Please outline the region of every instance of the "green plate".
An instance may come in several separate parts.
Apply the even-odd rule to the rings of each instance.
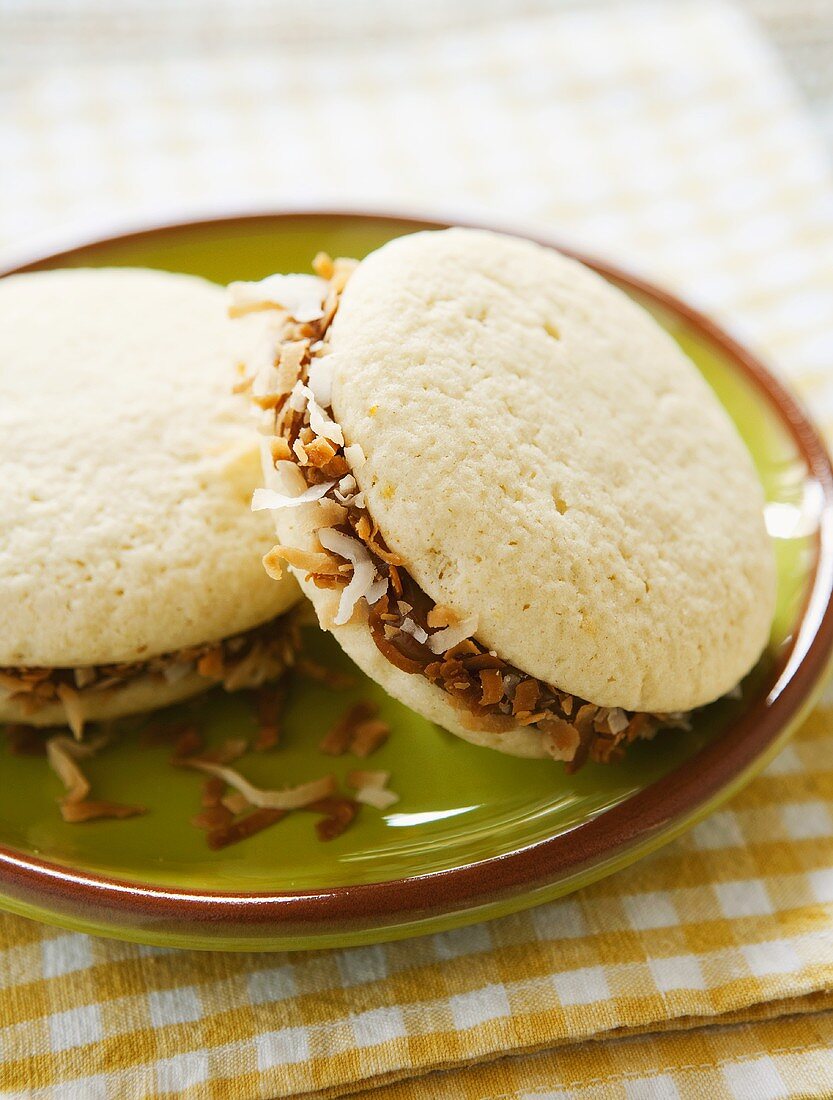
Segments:
[[[371,762],[389,771],[401,801],[385,813],[364,806],[354,826],[329,844],[318,841],[312,816],[301,812],[239,845],[212,853],[189,820],[199,807],[200,776],[168,766],[166,748],[140,746],[141,721],[125,722],[116,743],[87,767],[96,791],[105,797],[149,806],[144,818],[71,827],[61,821],[55,804],[62,790],[42,759],[0,754],[4,797],[0,803],[0,907],[67,927],[154,944],[217,949],[280,949],[365,943],[426,932],[502,914],[566,893],[638,858],[692,824],[749,779],[792,732],[821,684],[831,654],[831,471],[823,446],[799,408],[757,362],[708,322],[670,297],[595,261],[593,265],[649,307],[693,358],[738,426],[753,456],[768,499],[767,518],[779,561],[779,599],[770,649],[743,686],[743,696],[699,711],[691,733],[670,732],[631,750],[624,764],[588,767],[571,777],[555,762],[519,760],[469,745],[413,714],[356,671],[329,638],[310,627],[306,638],[313,657],[353,673],[357,686],[339,693],[299,678],[292,687],[284,742],[278,752],[247,757],[240,768],[259,785],[284,785],[335,771],[340,777],[357,765],[354,758],[326,759],[316,750],[321,734],[353,700],[376,699],[394,734]],[[426,225],[413,219],[314,213],[238,218],[162,228],[105,241],[27,265],[26,269],[86,265],[139,265],[201,274],[220,282],[306,268],[315,251],[361,256],[391,237]],[[214,741],[255,728],[248,701],[216,691],[170,714],[198,720]]]

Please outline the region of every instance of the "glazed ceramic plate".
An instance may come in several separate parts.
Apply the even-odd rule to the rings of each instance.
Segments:
[[[341,777],[356,760],[322,758],[316,745],[324,730],[357,698],[375,698],[394,732],[371,765],[389,770],[401,801],[385,813],[364,806],[354,826],[329,844],[318,841],[311,814],[298,813],[241,844],[213,853],[189,820],[199,807],[200,776],[168,766],[166,749],[140,746],[141,722],[126,723],[115,744],[88,766],[95,790],[104,797],[148,806],[143,818],[69,826],[58,815],[59,784],[41,759],[0,754],[0,906],[67,927],[160,945],[225,949],[278,949],[360,944],[432,931],[503,914],[557,897],[621,868],[676,836],[745,784],[792,733],[822,683],[833,645],[831,594],[833,491],[826,451],[797,404],[758,362],[710,323],[669,296],[595,261],[586,261],[649,308],[692,357],[737,425],[752,453],[767,496],[767,521],[779,562],[779,599],[770,648],[743,686],[742,699],[722,701],[698,713],[691,733],[669,732],[632,749],[622,765],[587,767],[570,777],[557,762],[513,759],[463,742],[413,714],[360,675],[324,636],[311,629],[308,642],[319,659],[351,670],[357,686],[341,693],[301,680],[292,689],[284,744],[277,752],[244,758],[240,769],[262,786],[289,784],[333,770]],[[306,270],[315,251],[361,256],[392,237],[426,226],[422,221],[386,217],[314,213],[239,218],[162,228],[96,243],[27,266],[138,265],[196,273],[221,282],[262,277],[275,270]],[[248,703],[215,691],[185,710],[218,739],[254,728]]]

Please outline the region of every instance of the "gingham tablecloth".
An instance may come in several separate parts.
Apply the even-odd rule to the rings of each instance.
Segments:
[[[828,430],[833,428],[833,190],[814,134],[775,60],[746,19],[728,6],[700,2],[612,7],[490,22],[440,37],[422,28],[402,40],[294,41],[291,49],[226,51],[216,44],[154,61],[99,50],[90,64],[8,65],[0,85],[0,253],[9,256],[116,223],[220,210],[318,203],[457,209],[544,227],[678,289],[762,352],[798,386]],[[121,945],[0,916],[0,1087],[18,1096],[77,1098],[336,1096],[372,1087],[379,1097],[538,1098],[771,1098],[833,1095],[833,709],[820,708],[767,772],[723,810],[653,857],[568,899],[495,922],[404,943],[305,955],[202,955]]]

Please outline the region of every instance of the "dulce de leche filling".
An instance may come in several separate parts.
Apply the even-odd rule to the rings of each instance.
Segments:
[[[31,716],[44,707],[57,704],[63,706],[68,726],[80,737],[86,719],[85,705],[92,697],[104,695],[138,680],[150,678],[173,685],[193,673],[220,684],[230,691],[257,686],[280,675],[293,664],[297,641],[294,617],[289,613],[243,633],[214,642],[185,648],[138,662],[76,667],[0,667],[0,695],[18,705],[23,716]]]
[[[347,445],[331,411],[331,373],[327,359],[330,326],[355,261],[333,260],[321,253],[312,264],[318,276],[272,276],[261,283],[231,285],[231,316],[273,310],[272,346],[261,369],[248,377],[242,367],[237,391],[249,393],[258,410],[272,464],[297,482],[298,494],[293,498],[268,489],[256,491],[253,507],[273,509],[317,502],[317,549],[275,546],[263,560],[268,572],[279,577],[282,561],[302,570],[319,587],[341,593],[334,626],[352,621],[361,601],[366,604],[368,626],[375,645],[388,661],[406,673],[422,676],[446,693],[457,710],[462,726],[499,733],[525,726],[540,733],[543,749],[573,772],[587,760],[609,762],[620,758],[629,742],[651,738],[660,727],[689,727],[686,713],[655,714],[598,706],[524,673],[476,640],[477,621],[436,603],[414,582],[401,558],[386,546],[353,475],[365,461],[359,445]]]

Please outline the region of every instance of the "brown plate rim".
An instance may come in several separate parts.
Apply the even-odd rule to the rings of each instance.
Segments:
[[[415,919],[435,913],[463,912],[524,891],[529,892],[650,839],[676,819],[693,814],[755,762],[799,713],[828,667],[833,653],[833,467],[822,439],[798,401],[756,357],[696,309],[644,279],[538,232],[469,219],[440,220],[417,213],[307,208],[176,221],[87,241],[54,253],[42,255],[1,271],[0,277],[53,266],[91,248],[194,229],[247,227],[299,220],[370,220],[412,229],[441,229],[453,224],[514,233],[573,256],[605,276],[676,314],[726,356],[762,393],[786,427],[824,496],[812,581],[795,637],[779,658],[769,695],[744,712],[725,733],[685,763],[577,828],[500,856],[416,877],[285,893],[188,890],[147,884],[81,872],[0,846],[0,887],[31,903],[70,902],[74,912],[106,911],[112,920],[137,918],[146,923],[221,923],[271,925],[275,932],[359,924],[372,925],[392,916]]]

